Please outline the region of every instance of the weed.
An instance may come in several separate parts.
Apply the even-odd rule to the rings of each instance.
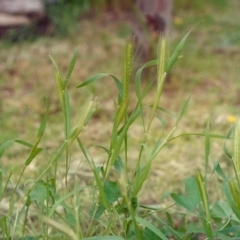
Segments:
[[[238,197],[240,191],[239,176],[239,121],[226,137],[210,133],[208,124],[205,133],[196,133],[173,135],[186,111],[189,102],[188,98],[178,113],[174,114],[162,107],[160,103],[166,76],[179,58],[189,32],[179,44],[171,57],[167,61],[165,56],[166,48],[164,37],[159,41],[158,52],[158,59],[147,63],[137,71],[134,79],[136,102],[133,109],[129,109],[130,94],[129,90],[132,77],[133,61],[133,46],[130,41],[126,47],[122,81],[113,75],[102,73],[93,76],[81,83],[77,88],[82,88],[104,77],[110,77],[114,82],[118,92],[112,124],[110,142],[108,147],[103,143],[98,146],[106,155],[106,161],[100,165],[96,164],[96,156],[92,156],[90,149],[86,146],[85,141],[81,134],[91,119],[98,105],[96,98],[91,96],[82,105],[74,123],[71,113],[72,109],[68,91],[69,81],[76,62],[78,49],[74,54],[64,78],[54,58],[50,57],[55,68],[57,86],[62,110],[64,139],[54,153],[50,153],[41,146],[41,141],[46,128],[49,111],[49,102],[46,100],[46,112],[42,119],[35,141],[31,143],[17,139],[7,141],[0,146],[0,159],[8,147],[13,144],[20,144],[28,149],[28,154],[15,183],[11,171],[6,171],[1,164],[0,179],[0,196],[1,204],[6,203],[5,213],[1,215],[0,224],[2,239],[91,239],[99,240],[103,239],[116,240],[126,239],[131,240],[164,239],[189,239],[202,233],[208,239],[239,239],[240,205]],[[144,184],[149,178],[153,161],[159,154],[165,145],[179,137],[185,137],[192,135],[205,136],[205,169],[204,174],[198,171],[194,177],[185,179],[186,195],[172,193],[168,194],[175,201],[166,208],[161,207],[157,208],[140,204],[139,197]],[[227,156],[233,160],[233,167],[235,175],[231,178],[227,177],[218,163],[214,164],[213,173],[217,173],[223,181],[223,191],[227,200],[211,204],[207,186],[211,181],[212,174],[209,177],[209,157],[212,138],[225,139],[226,142],[233,138],[233,157],[224,144],[224,150]],[[81,161],[86,161],[91,169],[91,182],[83,181],[76,176],[70,174],[74,146],[79,148]],[[157,65],[157,79],[153,101],[149,106],[144,105],[144,100],[154,82],[142,86],[141,77],[144,68]],[[133,161],[128,155],[131,150],[130,137],[130,130],[137,120],[141,120],[142,134],[138,153]],[[40,154],[46,154],[48,160],[47,164],[38,169],[36,178],[23,181],[23,176],[32,162],[37,161]],[[186,212],[195,217],[190,218],[193,223],[184,222],[177,226],[171,211],[173,205],[181,208],[182,214],[188,216]],[[158,122],[162,130],[153,146],[151,144],[151,130],[154,119]],[[162,113],[170,115],[174,119],[175,123],[169,133],[165,133],[165,123]],[[64,173],[62,173],[61,165],[64,165]],[[158,215],[159,211],[165,217]],[[66,160],[62,164],[62,157]]]

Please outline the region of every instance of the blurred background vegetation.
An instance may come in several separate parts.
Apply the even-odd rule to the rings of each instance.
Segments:
[[[90,94],[96,95],[99,99],[100,104],[93,120],[91,121],[87,132],[83,132],[87,146],[108,144],[109,136],[108,129],[112,122],[113,100],[116,96],[115,88],[112,82],[106,79],[85,89],[84,93],[74,88],[90,76],[101,72],[105,72],[116,76],[121,80],[124,47],[131,32],[131,27],[122,15],[128,12],[132,13],[135,6],[133,1],[123,0],[71,0],[62,0],[55,4],[46,5],[46,9],[48,29],[45,34],[34,34],[34,24],[11,33],[4,41],[0,41],[0,125],[1,131],[0,144],[9,139],[19,138],[28,141],[33,140],[39,125],[44,110],[46,95],[50,100],[50,118],[43,143],[47,150],[55,148],[63,139],[60,105],[54,81],[54,71],[48,56],[52,55],[65,74],[72,55],[76,47],[80,45],[78,60],[70,82],[70,89],[71,103],[78,108]],[[186,33],[201,21],[190,34],[183,52],[184,57],[179,60],[171,73],[170,81],[166,85],[162,99],[161,106],[177,113],[183,103],[191,93],[190,105],[187,113],[180,125],[177,134],[184,132],[204,132],[208,120],[210,120],[210,132],[225,135],[239,116],[240,74],[239,62],[240,58],[239,10],[240,6],[238,0],[175,0],[174,5],[171,33],[169,39],[168,51],[172,53],[176,46]],[[162,155],[154,162],[152,180],[146,187],[153,190],[144,198],[148,201],[156,200],[156,195],[171,185],[173,189],[180,189],[179,181],[203,166],[204,152],[204,138],[190,137],[176,140],[163,150]],[[26,153],[23,149],[16,147],[1,161],[9,167],[21,165]],[[222,141],[215,139],[211,147],[214,154],[213,159],[221,162],[223,167],[227,168],[230,164],[222,152]],[[139,126],[135,126],[132,136],[133,147],[138,148],[138,136]],[[146,99],[146,105],[151,105],[154,92],[154,87]],[[29,174],[35,174],[34,170],[43,162],[34,162]],[[153,142],[158,138],[159,126],[157,122],[153,131],[156,136]],[[173,121],[166,117],[167,128],[172,128]],[[96,162],[104,159],[100,150],[97,155]],[[133,158],[137,151],[128,154]],[[164,180],[159,187],[159,178]]]

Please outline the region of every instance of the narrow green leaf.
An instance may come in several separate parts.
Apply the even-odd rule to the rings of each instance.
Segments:
[[[15,142],[27,147],[31,148],[32,146],[33,148],[33,145],[27,142],[20,140],[7,140],[7,141],[3,143],[0,147],[0,158],[1,158],[5,151],[8,146]]]
[[[180,42],[176,48],[174,52],[170,58],[167,65],[166,70],[167,73],[169,73],[175,63],[179,57],[183,48],[185,43],[188,36],[192,30],[190,30],[184,37]]]
[[[210,138],[209,125],[209,121],[207,124],[205,138],[205,178],[206,176],[209,162],[210,146]]]
[[[143,97],[140,96],[142,96],[141,89],[141,79],[142,71],[146,68],[152,66],[157,65],[157,60],[154,60],[150,61],[143,65],[144,66],[139,69],[138,70],[135,76],[135,89],[138,100],[139,100]]]
[[[180,121],[182,117],[185,113],[187,109],[190,99],[190,95],[189,97],[185,103],[184,104],[181,110],[176,123],[175,126],[177,126]]]
[[[33,148],[30,152],[24,164],[26,166],[28,166],[32,161],[43,149],[44,148]]]
[[[83,82],[79,85],[78,84],[77,88],[80,88],[87,85],[92,83],[102,78],[107,76],[111,76],[115,82],[118,90],[119,94],[123,100],[123,89],[122,84],[115,76],[108,74],[104,73],[100,73],[98,74],[97,74],[89,78]]]
[[[64,202],[65,200],[69,198],[76,193],[76,189],[73,190],[60,197],[58,196],[56,197],[55,195],[55,200],[54,204],[51,208],[48,213],[48,217],[52,217],[54,213],[57,208],[57,207],[62,206],[68,210],[69,210],[69,209]],[[85,188],[81,187],[78,187],[77,190],[79,192],[83,190]]]
[[[8,221],[8,217],[4,216],[2,216],[0,220],[0,227],[2,231],[3,236],[7,238],[5,239],[10,239],[11,238],[9,230],[9,225],[7,219]],[[6,238],[2,238],[4,239]]]
[[[56,62],[51,55],[49,55],[50,59],[52,62],[55,68],[55,71],[58,72],[59,72],[59,70],[58,66]]]
[[[74,53],[69,66],[66,76],[64,80],[64,89],[65,89],[67,85],[71,75],[76,63],[78,52],[79,48],[77,48]]]
[[[25,141],[21,140],[14,140],[15,142],[27,147],[31,148],[33,145]]]
[[[136,221],[140,223],[141,224],[142,224],[157,235],[157,236],[163,240],[168,240],[168,238],[156,227],[151,223],[148,221],[142,218],[138,217],[136,217]]]
[[[64,92],[63,107],[64,116],[65,126],[65,138],[68,140],[70,138],[71,130],[70,131],[71,127],[71,117],[70,104],[68,92],[65,88]]]
[[[225,180],[227,180],[227,178],[222,169],[221,168],[221,167],[218,162],[214,162],[214,167],[213,172],[216,171],[219,175],[220,176]]]
[[[41,122],[41,124],[38,131],[37,138],[40,138],[41,139],[45,130],[47,122],[49,111],[49,102],[47,98],[46,101],[46,112]]]
[[[81,240],[125,240],[123,238],[115,236],[101,236],[99,237],[94,237],[84,238]]]
[[[240,121],[239,119],[235,125],[234,132],[234,133],[233,156],[233,161],[236,172],[236,176],[237,175],[239,174],[240,166]]]
[[[136,172],[136,176],[133,184],[133,188],[132,197],[136,197],[139,192],[142,188],[142,186],[148,177],[150,171],[151,165],[151,160],[148,160],[148,161],[145,166],[144,166]]]
[[[172,113],[166,109],[159,106],[158,105],[157,109],[171,116],[176,117],[176,114]]]
[[[105,179],[107,178],[110,171],[111,166],[113,166],[118,156],[124,140],[126,136],[127,132],[129,128],[135,120],[136,120],[140,113],[140,110],[135,110],[129,118],[124,125],[123,129],[119,135],[120,136],[115,136],[115,142],[113,146],[114,146],[114,150],[113,148],[110,159],[108,161],[107,166],[105,172]]]
[[[182,240],[183,238],[184,233],[183,235],[183,233],[177,232],[174,228],[173,223],[173,221],[171,225],[171,223],[167,224],[160,218],[155,215],[152,216],[159,222],[164,225],[164,227],[178,240]],[[170,217],[171,218],[170,214],[168,214]],[[170,221],[172,221],[171,219]]]
[[[81,107],[79,114],[78,112],[78,117],[76,125],[72,130],[70,136],[70,142],[73,142],[75,138],[79,135],[90,119],[95,111],[97,106],[97,102],[95,98],[92,97],[88,99],[88,102],[87,100],[82,108]]]
[[[100,200],[100,204],[103,204],[106,209],[109,210],[110,210],[110,205],[107,199],[104,189],[103,182],[99,175],[99,172],[94,163],[94,161],[91,161],[88,157],[88,156],[87,152],[80,139],[78,138],[77,137],[78,144],[84,155],[88,161],[94,175],[95,181],[96,181],[99,192]]]
[[[0,150],[0,158],[1,158],[5,151],[7,147],[15,141],[16,140],[9,140],[5,142],[1,145]]]
[[[227,140],[233,138],[234,132],[234,127],[232,127],[229,131],[226,137],[225,136],[225,140],[223,146],[223,150],[225,154],[228,158],[232,159],[232,154],[228,151],[227,144]]]

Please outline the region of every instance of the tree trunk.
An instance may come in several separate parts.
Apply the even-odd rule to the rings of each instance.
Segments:
[[[172,7],[172,0],[136,0],[137,13],[139,20],[134,29],[133,35],[134,34],[137,47],[137,54],[139,57],[139,59],[145,62],[153,58],[155,50],[154,46],[156,46],[157,40],[161,34],[166,35],[169,31],[171,23]]]

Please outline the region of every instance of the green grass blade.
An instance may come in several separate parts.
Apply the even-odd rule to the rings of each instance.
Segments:
[[[47,100],[46,107],[47,108],[46,112],[45,116],[44,116],[39,128],[36,141],[35,142],[31,149],[29,154],[24,164],[26,166],[28,166],[32,161],[43,149],[37,147],[42,138],[43,135],[46,127],[48,117],[49,109],[49,103]]]
[[[54,213],[58,206],[62,206],[65,207],[65,205],[63,204],[65,200],[69,198],[73,195],[75,194],[76,190],[79,192],[85,188],[82,187],[78,187],[78,188],[73,190],[69,192],[63,196],[58,198],[59,199],[55,199],[54,205],[53,205],[48,213],[48,217],[52,217]]]
[[[72,143],[77,136],[79,135],[90,119],[95,111],[97,106],[97,100],[94,98],[92,97],[88,99],[88,102],[87,100],[82,108],[81,108],[77,118],[77,122],[74,128],[72,129],[70,137],[70,142]]]
[[[233,181],[229,181],[229,188],[232,195],[233,199],[235,203],[238,208],[239,211],[240,209],[240,201],[239,197],[240,193],[239,192],[239,188],[237,183]]]
[[[159,106],[158,105],[157,110],[161,110],[160,111],[165,113],[173,117],[177,117],[175,116],[177,115],[171,112],[166,109]],[[151,107],[152,107],[152,106],[151,105]]]
[[[65,89],[67,85],[71,75],[76,63],[78,52],[79,48],[77,48],[74,53],[68,69],[66,76],[64,80],[64,89]]]
[[[197,172],[196,174],[196,178],[198,185],[199,191],[203,205],[204,210],[206,215],[206,220],[202,218],[202,223],[207,236],[210,238],[208,239],[213,239],[214,234],[211,222],[211,216],[209,203],[208,199],[208,195],[206,189],[205,184],[203,180],[202,176],[200,172]]]
[[[141,79],[142,71],[146,68],[152,66],[157,65],[157,60],[154,60],[150,61],[145,64],[139,69],[138,70],[136,73],[135,78],[135,89],[138,100],[141,100],[142,98],[141,83]]]
[[[214,165],[213,172],[216,171],[217,172],[219,176],[223,178],[223,180],[227,180],[227,178],[222,169],[221,168],[221,167],[218,162],[214,162]]]
[[[115,145],[112,147],[114,147],[112,151],[113,151],[111,156],[109,160],[108,161],[107,166],[105,171],[105,175],[104,179],[106,180],[109,174],[110,169],[112,165],[114,165],[115,162],[118,156],[124,140],[126,136],[128,130],[131,125],[137,118],[140,114],[140,110],[135,110],[137,111],[134,111],[125,124],[122,131],[118,137],[116,139]]]
[[[13,143],[14,142],[16,141],[14,140],[8,140],[2,144],[0,148],[0,158],[1,158],[5,151],[7,147]]]
[[[89,164],[91,168],[94,175],[94,177],[98,187],[99,193],[100,202],[102,203],[107,210],[110,210],[111,208],[109,203],[105,194],[104,187],[104,185],[102,179],[100,179],[99,173],[93,161],[89,159],[88,154],[80,139],[78,138],[77,137],[78,144],[81,150]]]
[[[210,144],[210,138],[209,127],[209,123],[208,121],[206,129],[205,142],[205,179],[206,177],[207,171],[209,162],[210,148],[211,147]]]
[[[33,146],[33,145],[25,141],[21,140],[7,140],[7,141],[3,143],[0,147],[0,160],[5,151],[8,146],[15,142],[27,147],[32,148]]]
[[[174,52],[170,58],[167,65],[166,70],[167,73],[169,73],[173,66],[175,64],[179,57],[186,41],[188,36],[192,30],[190,30],[184,37],[180,42],[176,48]]]
[[[100,237],[94,237],[84,238],[81,240],[125,240],[123,238],[116,236],[98,236]]]
[[[238,120],[235,126],[234,133],[234,139],[233,156],[233,160],[236,172],[236,176],[237,178],[239,173],[240,167],[240,120]]]
[[[49,102],[47,98],[46,100],[46,112],[43,118],[40,126],[38,131],[37,138],[40,138],[41,139],[44,133],[46,126],[48,118],[49,110]]]
[[[70,105],[68,92],[65,88],[64,92],[63,105],[64,118],[65,130],[65,137],[67,141],[70,138],[71,130],[70,131],[71,127],[71,116]]]
[[[92,83],[102,78],[107,76],[111,76],[113,80],[114,80],[117,87],[118,92],[122,99],[123,99],[123,89],[122,84],[115,76],[104,73],[100,73],[98,74],[97,74],[89,78],[79,85],[78,84],[77,88],[80,88]]]
[[[190,99],[190,95],[187,100],[184,104],[181,110],[176,123],[175,125],[176,127],[185,113],[187,109]]]
[[[205,137],[205,133],[183,133],[185,134],[181,134],[173,137],[168,140],[169,142],[180,137],[189,136],[201,136]],[[226,139],[226,136],[222,135],[214,134],[209,134],[210,139],[211,138],[222,139]]]
[[[58,66],[56,62],[51,55],[49,55],[50,59],[51,60],[53,65],[54,65],[55,69],[56,72],[60,72]]]

